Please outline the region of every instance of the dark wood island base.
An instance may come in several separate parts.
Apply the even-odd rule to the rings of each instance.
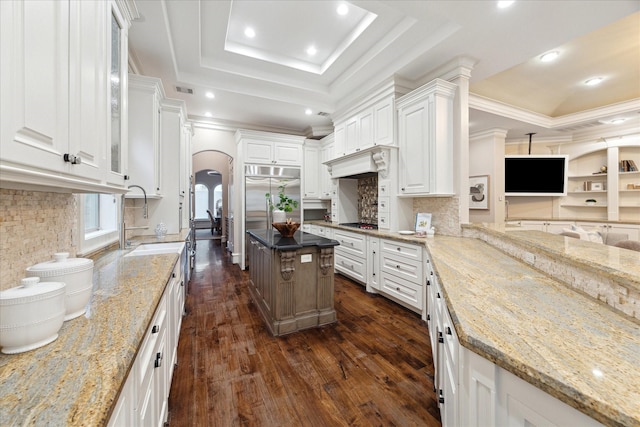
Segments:
[[[276,230],[249,230],[249,237],[249,288],[253,299],[272,334],[278,336],[309,328],[330,324],[337,320],[334,305],[334,246],[339,245],[337,241],[299,231],[291,238],[283,238]]]

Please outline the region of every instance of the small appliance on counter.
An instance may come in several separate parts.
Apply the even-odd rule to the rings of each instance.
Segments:
[[[23,278],[20,286],[0,292],[0,342],[1,352],[7,354],[21,353],[41,347],[55,341],[63,324],[65,313],[65,283],[55,282],[41,282],[38,277]]]
[[[66,284],[66,314],[64,318],[65,321],[73,319],[82,315],[86,312],[86,306],[90,298],[93,286],[93,260],[84,258],[69,258],[69,252],[54,253],[54,259],[27,268],[26,273],[28,277],[37,277],[48,282],[61,282]]]

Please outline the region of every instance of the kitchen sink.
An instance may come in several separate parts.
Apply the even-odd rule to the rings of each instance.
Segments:
[[[157,255],[155,254],[181,253],[185,245],[185,242],[173,242],[169,243],[162,243],[142,244],[138,246],[133,250],[129,253],[125,255],[125,257],[134,256]]]

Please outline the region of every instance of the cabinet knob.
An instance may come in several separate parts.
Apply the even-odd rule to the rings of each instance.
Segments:
[[[438,342],[440,343],[444,343],[444,339],[442,333],[443,332],[438,332]]]
[[[159,332],[159,327],[158,325],[154,325],[152,328],[152,333],[155,334]]]
[[[399,286],[398,288],[397,286],[396,289],[399,293],[400,289]]]
[[[400,265],[396,265],[396,267],[399,271],[401,269]]]
[[[401,251],[401,248],[399,247],[396,248],[398,249],[396,250]]]
[[[68,153],[65,153],[63,157],[64,161],[73,164],[81,164],[82,162],[82,160],[80,156],[76,156]]]
[[[452,335],[452,332],[450,327],[447,327],[446,330],[447,335]]]
[[[430,321],[431,319],[430,314],[427,314],[427,318],[426,316],[427,321]]]
[[[405,189],[404,186],[403,188],[402,186],[401,191],[403,191],[404,193]]]
[[[430,281],[428,279],[426,285],[429,286],[431,285]]]
[[[130,179],[129,175],[124,175],[124,180],[129,180]]]
[[[437,294],[437,298],[441,298],[439,291]]]

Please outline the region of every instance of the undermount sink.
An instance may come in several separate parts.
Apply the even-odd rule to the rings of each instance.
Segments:
[[[181,253],[184,247],[185,243],[183,242],[173,242],[169,243],[162,243],[142,244],[138,246],[132,251],[124,256],[126,257],[133,256],[140,256],[162,254],[176,253],[177,254]]]

